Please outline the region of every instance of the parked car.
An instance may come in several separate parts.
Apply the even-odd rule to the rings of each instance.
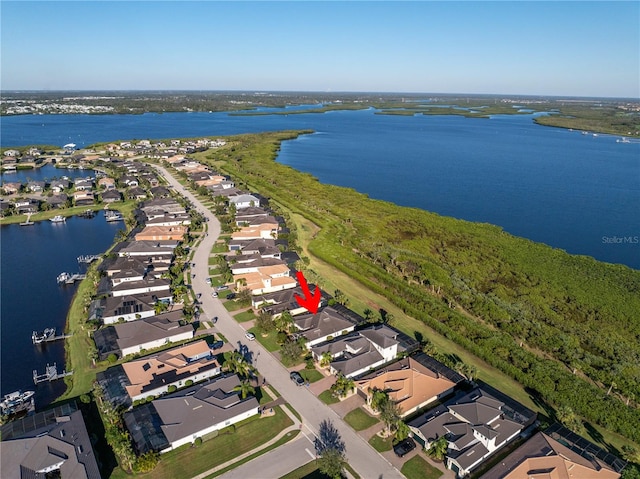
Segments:
[[[221,348],[224,346],[224,342],[220,340],[219,341],[215,341],[211,346],[212,351],[213,350],[216,350]]]
[[[301,386],[305,384],[305,380],[302,377],[299,372],[295,371],[294,371],[290,373],[290,379],[296,383],[296,385]]]
[[[197,298],[200,299],[202,295],[201,293],[197,293]]]
[[[231,293],[227,295],[227,299],[231,300],[234,299],[235,299],[236,295],[235,293]]]
[[[216,324],[218,320],[218,316],[214,316],[212,322],[213,320],[213,324]]]
[[[214,292],[211,293],[211,294],[213,298],[217,298],[218,297],[218,293],[214,291]]]
[[[206,278],[206,283],[210,285],[211,283],[212,282],[210,277]]]
[[[246,332],[245,335],[246,338],[251,341],[255,340],[255,335],[251,332]]]
[[[413,450],[416,446],[415,441],[411,437],[407,437],[407,438],[401,441],[394,446],[393,449],[395,453],[398,457],[402,457]]]
[[[227,290],[230,288],[226,285],[221,285],[223,286],[219,286],[216,288],[218,292],[219,291]]]

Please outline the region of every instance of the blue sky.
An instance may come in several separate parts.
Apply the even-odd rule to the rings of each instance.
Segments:
[[[1,0],[1,89],[11,90],[185,89],[189,90],[372,91],[440,93],[479,93],[624,97],[640,98],[640,1],[610,2],[499,1],[433,2],[422,1],[228,2],[201,1],[37,2]]]

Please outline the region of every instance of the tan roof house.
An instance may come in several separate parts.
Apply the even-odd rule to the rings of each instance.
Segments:
[[[238,240],[267,239],[276,238],[279,225],[277,222],[272,222],[270,223],[266,223],[244,227],[232,234],[232,240]]]
[[[104,177],[99,179],[97,183],[99,187],[102,187],[107,190],[116,188],[116,183],[114,178],[106,177]]]
[[[220,366],[214,354],[205,340],[195,342],[136,360],[127,362],[110,368],[97,376],[97,380],[103,387],[110,402],[115,405],[129,405],[134,401],[167,393],[171,385],[178,388],[186,386],[187,381],[197,382],[205,380],[220,374]]]
[[[188,227],[181,225],[175,225],[173,226],[147,226],[139,233],[135,235],[135,240],[139,241],[175,240],[182,241],[187,233]]]
[[[234,282],[239,285],[239,289],[248,288],[253,295],[268,293],[296,287],[298,282],[289,275],[289,268],[285,265],[275,265],[273,266],[267,266],[259,268],[257,272],[250,272],[234,275]]]
[[[578,450],[567,446],[571,443],[560,435],[555,439],[545,432],[538,433],[483,475],[480,479],[618,479],[621,475],[613,469],[620,470],[624,463],[610,454],[604,454],[594,445],[589,443],[589,453],[582,448]],[[603,457],[610,456],[611,460],[609,464],[600,458],[596,457],[596,453]],[[583,443],[588,443],[583,438]],[[562,440],[565,444],[558,441]]]
[[[444,375],[430,369],[410,356],[392,364],[381,371],[377,371],[360,379],[356,380],[356,386],[360,395],[366,398],[368,404],[370,403],[373,390],[379,390],[387,392],[390,399],[398,405],[402,417],[406,417],[417,410],[426,406],[451,393],[455,387],[456,383]],[[451,371],[450,377],[454,378],[457,373]],[[460,376],[460,380],[464,379]]]

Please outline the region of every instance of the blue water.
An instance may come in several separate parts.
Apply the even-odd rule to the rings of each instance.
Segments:
[[[38,168],[23,170],[18,170],[14,172],[4,173],[0,176],[0,180],[2,183],[9,182],[16,182],[25,183],[29,181],[50,181],[54,179],[59,179],[65,176],[71,179],[92,177],[90,178],[95,178],[95,173],[91,170],[67,169],[57,168],[51,164],[47,164]]]
[[[67,313],[77,286],[59,286],[56,282],[57,275],[63,271],[74,273],[82,271],[76,259],[81,255],[103,253],[109,248],[122,224],[106,222],[104,216],[100,214],[93,219],[70,217],[65,223],[37,222],[34,226],[5,225],[0,228],[1,252],[1,275],[0,326],[1,330],[0,375],[0,390],[3,395],[19,389],[34,390],[32,372],[35,368],[42,374],[47,363],[57,363],[60,371],[65,368],[64,342],[60,341],[35,347],[31,341],[32,330],[41,331],[48,327],[56,326],[58,334],[64,331]],[[41,383],[36,390],[36,407],[43,407],[65,391],[64,381],[59,380],[51,383]]]
[[[454,217],[499,225],[510,233],[604,261],[624,264],[640,270],[640,244],[633,239],[640,236],[640,143],[616,143],[616,137],[583,135],[579,132],[540,126],[533,123],[534,114],[494,116],[490,119],[471,119],[458,116],[403,116],[381,115],[371,109],[359,111],[335,111],[327,113],[255,116],[237,116],[224,113],[179,113],[89,116],[83,115],[47,115],[4,117],[0,125],[3,146],[19,146],[37,143],[62,145],[71,141],[82,147],[97,142],[137,139],[212,136],[291,129],[312,129],[318,133],[284,143],[278,160],[297,169],[311,173],[324,182],[351,187],[373,197]],[[622,242],[605,240],[612,237],[625,238]]]

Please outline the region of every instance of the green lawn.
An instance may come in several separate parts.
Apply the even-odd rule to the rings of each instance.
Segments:
[[[321,474],[319,470],[315,460],[313,460],[306,464],[283,476],[279,479],[329,479],[327,475]]]
[[[350,412],[344,417],[344,421],[357,431],[360,431],[368,428],[374,425],[378,422],[378,419],[372,416],[367,413],[361,408],[357,408]]]
[[[276,351],[280,349],[280,347],[276,340],[277,333],[274,331],[270,332],[267,336],[263,336],[263,334],[259,328],[253,326],[249,331],[255,334],[256,340],[260,342],[268,351],[272,352]]]
[[[227,301],[224,303],[224,307],[230,312],[239,310],[247,307],[247,305],[234,301]]]
[[[252,320],[256,318],[255,313],[254,315],[253,311],[249,310],[235,315],[234,319],[239,322],[244,322]]]
[[[328,389],[319,394],[318,398],[322,400],[325,404],[331,404],[338,403],[339,399],[335,398],[331,393],[332,392]]]
[[[421,457],[417,455],[404,463],[401,469],[401,473],[408,479],[436,479],[444,474],[440,470],[432,466]]]
[[[376,434],[368,441],[371,446],[379,452],[383,452],[391,450],[392,446],[393,435],[385,439]]]
[[[325,376],[324,375],[315,369],[303,369],[299,371],[301,375],[307,382],[312,383],[317,381],[323,378]]]
[[[186,446],[162,455],[159,465],[150,473],[137,475],[135,477],[143,479],[168,479],[192,477],[226,462],[267,442],[293,423],[280,407],[275,407],[275,416],[261,418],[256,416],[236,424],[234,433],[228,428],[218,436],[202,443],[199,447]],[[118,467],[111,475],[111,479],[126,479],[131,477]]]
[[[212,247],[211,252],[212,253],[225,253],[229,251],[229,249],[225,242],[220,242],[222,243],[217,243]]]

